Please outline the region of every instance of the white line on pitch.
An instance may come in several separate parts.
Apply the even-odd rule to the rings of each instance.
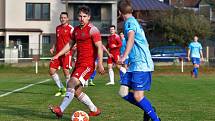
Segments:
[[[4,94],[0,95],[0,97],[3,97],[13,93],[16,92],[23,90],[35,85],[44,83],[50,81],[52,79],[46,79],[46,80],[32,84],[30,84],[24,87],[16,89],[10,92],[8,92]]]

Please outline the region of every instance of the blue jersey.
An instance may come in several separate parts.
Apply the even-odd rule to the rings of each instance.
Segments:
[[[135,33],[134,40],[134,44],[129,54],[129,60],[130,64],[128,68],[129,73],[130,72],[137,71],[142,71],[146,72],[150,71],[154,71],[154,66],[149,49],[149,45],[145,36],[144,30],[142,28],[134,17],[131,17],[127,19],[124,24],[124,30],[126,42],[128,39],[128,35],[129,31],[134,31]]]
[[[200,58],[200,52],[202,49],[202,47],[200,43],[198,42],[192,42],[190,43],[188,48],[190,49],[190,57],[193,58]]]
[[[122,45],[120,49],[120,54],[121,56],[124,52],[126,48],[126,41],[124,37],[122,40]]]

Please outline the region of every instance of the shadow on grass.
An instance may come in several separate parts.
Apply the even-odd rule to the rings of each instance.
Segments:
[[[4,106],[0,106],[0,112],[1,116],[0,117],[4,116],[5,115],[7,117],[11,116],[11,119],[19,119],[20,117],[20,120],[23,119],[21,120],[25,119],[29,121],[32,120],[45,121],[45,120],[49,121],[50,120],[54,120],[56,119],[55,115],[50,112],[49,112],[48,108],[47,111],[42,110],[41,112],[41,110],[36,108],[37,109],[27,109],[27,107],[20,107]],[[65,116],[60,120],[63,121],[69,121],[71,117]]]

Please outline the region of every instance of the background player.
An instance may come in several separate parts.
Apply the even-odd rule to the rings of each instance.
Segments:
[[[120,96],[124,98],[127,101],[137,106],[146,112],[151,117],[152,121],[160,121],[159,117],[157,115],[152,107],[151,103],[150,102],[146,97],[144,94],[145,89],[146,90],[150,90],[152,74],[152,71],[154,71],[154,66],[149,49],[149,46],[145,36],[145,34],[142,28],[132,14],[133,10],[129,1],[130,0],[121,0],[118,5],[119,11],[119,12],[122,16],[125,22],[124,25],[124,32],[127,43],[126,45],[126,49],[123,55],[120,59],[119,62],[123,64],[128,55],[129,55],[129,64],[130,62],[128,69],[126,73],[121,81],[121,86],[119,92]],[[128,92],[129,88],[130,88],[134,91],[132,92]]]
[[[120,57],[122,57],[126,48],[126,42],[123,32],[120,32],[120,36],[122,43],[122,45],[120,49]],[[122,65],[122,67],[123,67],[127,70],[129,62],[128,56]],[[123,78],[124,74],[124,72],[123,74],[121,70],[120,73],[120,80]]]
[[[188,49],[188,61],[189,61],[191,60],[193,64],[193,70],[191,72],[191,76],[197,78],[198,76],[198,70],[200,65],[200,61],[204,61],[203,55],[202,48],[201,44],[198,42],[198,36],[196,35],[195,34],[193,42],[190,43]]]
[[[119,35],[116,34],[115,26],[113,25],[109,28],[110,30],[110,35],[108,37],[108,41],[106,47],[109,51],[112,56],[109,56],[107,62],[108,66],[109,76],[110,82],[106,83],[106,85],[113,85],[115,84],[114,79],[113,63],[114,64],[116,64],[117,68],[122,72],[119,72],[124,74],[126,71],[127,70],[116,62],[119,60],[120,54],[120,49],[122,45],[121,39],[120,39]]]
[[[69,69],[71,69],[72,65],[72,51],[68,51],[68,52],[61,56],[57,59],[53,60],[50,61],[49,72],[52,78],[56,83],[59,89],[59,91],[54,95],[57,96],[65,96],[66,89],[62,83],[58,74],[57,73],[57,69],[58,71],[59,67],[62,67],[64,75],[66,79],[66,83],[69,80],[70,76]],[[56,41],[53,45],[50,50],[51,54],[54,54],[55,49],[57,54],[59,52],[63,49],[63,48],[71,39],[72,33],[74,29],[68,22],[69,21],[68,14],[67,12],[62,12],[60,15],[60,19],[61,25],[57,26],[56,29]]]
[[[95,61],[98,56],[98,72],[102,74],[104,73],[104,68],[102,63],[103,61],[103,51],[101,37],[99,30],[93,25],[90,22],[90,11],[89,7],[85,6],[81,6],[78,10],[78,19],[80,23],[80,25],[75,27],[73,32],[72,41],[65,46],[59,53],[52,58],[54,60],[70,50],[76,42],[77,50],[77,59],[74,70],[73,71],[71,75],[71,77],[67,84],[67,90],[66,95],[63,100],[60,106],[54,107],[50,107],[50,108],[54,114],[55,113],[57,117],[62,117],[64,111],[68,106],[75,96],[77,97],[79,101],[83,102],[86,106],[87,105],[90,110],[89,116],[96,116],[100,114],[101,113],[100,109],[96,107],[88,96],[83,92],[82,93],[82,89],[86,80],[88,79],[95,69]]]

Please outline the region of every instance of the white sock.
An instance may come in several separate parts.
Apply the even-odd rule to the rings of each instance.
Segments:
[[[120,67],[120,71],[123,72],[124,75],[126,73],[126,69],[124,67]]]
[[[68,106],[71,102],[74,97],[75,89],[73,89],[69,88],[69,90],[68,88],[65,96],[60,106],[61,111],[64,112],[64,111]]]
[[[67,83],[68,83],[70,79],[70,75],[67,75],[66,78],[66,86],[67,88]]]
[[[64,88],[64,87],[60,79],[58,74],[56,73],[55,72],[52,76],[52,78],[56,83],[59,89],[60,88]]]
[[[113,83],[114,83],[114,73],[113,69],[109,69],[109,74],[110,82]]]
[[[82,92],[78,98],[78,100],[86,105],[87,105],[90,110],[90,111],[95,112],[97,111],[97,107],[95,106],[91,100],[86,94]]]

